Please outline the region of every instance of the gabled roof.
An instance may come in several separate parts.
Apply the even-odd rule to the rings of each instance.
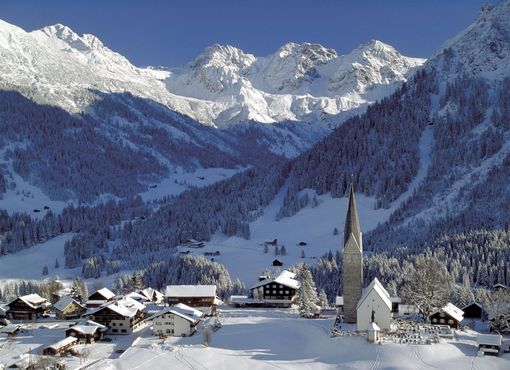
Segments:
[[[392,308],[392,303],[389,294],[379,281],[377,278],[374,278],[370,284],[369,285],[369,286],[364,289],[363,290],[362,295],[357,305],[357,308],[359,308],[363,302],[372,291],[375,291],[376,294],[379,295],[387,307],[391,310]]]
[[[21,327],[21,325],[15,324],[8,324],[8,325],[0,329],[0,333],[3,333],[10,334],[20,329]]]
[[[451,303],[447,304],[440,309],[458,321],[462,321],[463,319],[464,312],[462,310]]]
[[[98,326],[92,325],[82,325],[78,324],[73,326],[66,330],[74,330],[80,333],[88,335],[93,335],[96,331],[100,331],[102,329]]]
[[[78,341],[79,340],[75,337],[70,336],[63,339],[45,348],[50,348],[56,350],[58,350],[70,344],[74,343]]]
[[[137,308],[131,307],[127,307],[121,304],[118,304],[114,302],[110,302],[104,305],[93,309],[86,313],[87,316],[92,315],[105,309],[110,310],[124,317],[128,317],[129,318],[133,317],[137,314],[139,310]]]
[[[112,291],[105,287],[98,290],[89,295],[89,297],[97,293],[104,297],[107,300],[111,299],[116,296],[115,295]]]
[[[473,302],[467,305],[462,308],[463,311],[472,306],[477,306],[483,311],[485,311],[482,305],[483,304],[481,304],[477,302]]]
[[[173,306],[167,307],[146,319],[148,320],[152,320],[165,314],[170,313],[180,317],[191,322],[195,322],[199,320],[203,316],[202,312],[186,305],[180,303]]]
[[[131,298],[139,302],[142,301],[142,302],[145,301],[152,300],[146,296],[141,294],[137,292],[130,292],[125,296]]]
[[[165,296],[168,297],[216,297],[216,285],[169,285],[166,287]]]
[[[116,302],[118,306],[123,306],[127,308],[134,308],[143,311],[146,309],[146,306],[143,304],[130,297],[126,296]]]
[[[374,322],[371,322],[367,327],[367,331],[380,331],[380,327]]]
[[[277,283],[293,289],[298,289],[300,285],[299,281],[295,280],[296,274],[291,272],[287,270],[283,270],[276,278],[269,278],[258,282],[253,286],[249,289],[254,289],[261,286],[271,283]]]
[[[68,296],[64,296],[57,302],[53,305],[54,308],[59,311],[63,311],[72,304],[74,303],[80,307],[84,308],[79,302],[72,298]]]

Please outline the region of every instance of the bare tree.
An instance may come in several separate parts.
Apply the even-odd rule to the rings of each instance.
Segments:
[[[414,270],[409,273],[404,280],[401,292],[402,297],[410,303],[414,303],[426,321],[435,307],[439,307],[447,303],[451,294],[452,282],[447,269],[445,265],[431,255],[417,257]]]

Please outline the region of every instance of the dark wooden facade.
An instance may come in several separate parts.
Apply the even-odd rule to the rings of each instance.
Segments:
[[[191,307],[210,307],[214,306],[214,303],[215,297],[210,297],[212,296],[206,297],[174,297],[170,296],[166,298],[169,304],[170,305],[174,305],[180,303],[184,304]]]
[[[460,322],[456,319],[450,315],[443,311],[438,311],[430,316],[430,320],[431,324],[436,325],[447,325],[451,328],[459,329]]]
[[[15,299],[15,300],[8,304],[9,308],[7,313],[7,317],[12,320],[34,320],[41,317],[46,314],[47,314],[48,308],[44,306],[38,306],[34,307],[28,304],[20,298]]]
[[[474,302],[469,305],[465,306],[462,310],[464,311],[464,317],[470,319],[486,319],[487,317],[487,313],[479,303]]]
[[[98,326],[97,329],[92,333],[91,334],[82,332],[71,327],[71,328],[67,329],[66,332],[66,337],[67,337],[71,336],[76,338],[82,343],[90,344],[100,340],[102,335],[102,333]]]
[[[128,334],[143,321],[144,317],[142,312],[138,311],[136,315],[129,317],[124,316],[116,312],[112,309],[107,306],[86,316],[89,319],[103,325],[108,328],[108,333],[113,334]],[[129,325],[120,325],[119,326],[120,322],[128,324]]]

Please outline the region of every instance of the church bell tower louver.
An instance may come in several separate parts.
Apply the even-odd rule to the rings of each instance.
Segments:
[[[363,273],[363,256],[362,235],[357,210],[354,192],[354,187],[351,181],[349,200],[344,229],[343,262],[343,287],[344,309],[344,321],[348,323],[356,323],[357,318],[356,311],[357,305],[362,293]]]

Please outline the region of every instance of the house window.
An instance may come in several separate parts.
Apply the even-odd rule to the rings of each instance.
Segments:
[[[448,324],[454,324],[454,321],[451,319],[449,319],[448,322]]]
[[[121,331],[122,333],[126,333],[128,331],[126,329],[122,329]]]
[[[437,323],[438,322],[437,318],[433,318],[432,321],[433,323]]]
[[[279,290],[279,294],[283,294],[283,290]]]
[[[441,318],[439,322],[442,324],[446,323],[445,322],[445,319]]]
[[[112,332],[116,333],[119,331],[116,329],[112,329]]]
[[[112,323],[112,326],[116,326],[116,323]]]
[[[289,294],[289,290],[285,290],[285,294]]]
[[[273,289],[272,294],[276,294],[276,290],[274,290]]]

